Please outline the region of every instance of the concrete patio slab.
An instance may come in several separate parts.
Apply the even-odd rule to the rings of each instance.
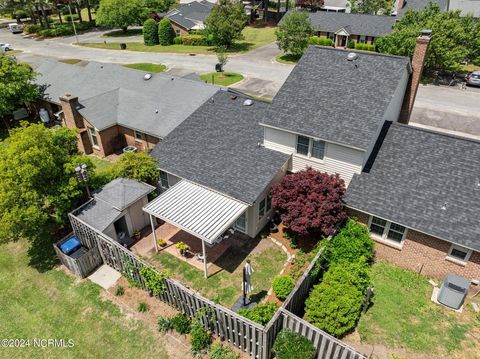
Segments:
[[[99,285],[104,289],[108,289],[114,286],[121,277],[121,273],[112,268],[107,265],[102,265],[94,272],[88,277],[91,281]]]

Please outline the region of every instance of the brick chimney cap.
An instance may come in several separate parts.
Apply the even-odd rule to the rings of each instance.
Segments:
[[[422,36],[429,37],[429,39],[432,35],[432,30],[428,29],[424,29],[420,31],[420,35]]]

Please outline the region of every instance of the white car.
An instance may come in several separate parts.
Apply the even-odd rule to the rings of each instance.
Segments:
[[[10,51],[11,49],[11,45],[7,43],[0,43],[0,51],[3,53],[7,51]]]

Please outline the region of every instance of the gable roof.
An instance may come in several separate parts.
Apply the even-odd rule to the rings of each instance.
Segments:
[[[404,1],[402,9],[398,9],[397,8],[399,4],[399,0],[396,0],[392,8],[397,10],[397,13],[401,15],[407,10],[410,9],[417,10],[421,10],[425,8],[428,4],[430,2],[434,3],[438,5],[442,11],[446,11],[448,8],[448,2],[452,0],[406,0]]]
[[[37,83],[45,87],[44,99],[50,102],[59,103],[59,97],[69,93],[79,98],[79,105],[77,109],[87,120],[99,130],[105,129],[117,124],[122,125],[161,138],[165,136],[192,113],[205,101],[218,90],[218,87],[201,82],[169,76],[164,74],[153,74],[150,80],[144,80],[144,72],[116,65],[91,62],[85,67],[50,61],[46,61],[38,69]],[[184,101],[187,96],[189,101]]]
[[[318,31],[331,32],[335,33],[343,28],[351,35],[363,35],[367,36],[380,37],[390,33],[392,31],[392,27],[396,20],[396,17],[358,14],[335,12],[316,11],[318,12],[309,12],[308,15],[313,27]]]
[[[354,176],[347,190],[345,201],[347,206],[394,222],[424,233],[479,251],[480,247],[480,224],[479,220],[480,206],[480,142],[468,139],[399,124],[391,124],[370,170]]]
[[[289,155],[270,150],[258,145],[263,142],[263,128],[258,124],[259,116],[270,104],[256,100],[251,106],[244,106],[245,98],[239,95],[230,94],[226,91],[220,90],[206,102],[185,121],[172,132],[152,150],[151,155],[159,160],[161,169],[174,175],[191,181],[249,204],[253,203],[269,184],[274,177],[287,162]]]
[[[154,187],[144,183],[129,179],[122,178],[118,178],[106,184],[102,189],[95,192],[92,199],[73,213],[78,218],[100,231],[104,231],[109,226],[121,215],[123,210],[144,197],[154,190]]]
[[[364,52],[358,53],[358,58],[354,61],[347,61],[348,51],[337,49],[315,47],[311,46],[293,70],[273,100],[272,105],[263,113],[262,124],[294,132],[353,147],[362,150],[367,150],[372,142],[376,140],[376,134],[383,123],[385,114],[396,90],[410,70],[410,60],[405,57],[382,55]]]
[[[209,14],[211,10],[215,4],[208,1],[192,1],[192,2],[185,4],[180,5],[179,7],[175,8],[168,12],[165,16],[182,27],[188,30],[197,29],[203,29],[203,23]]]

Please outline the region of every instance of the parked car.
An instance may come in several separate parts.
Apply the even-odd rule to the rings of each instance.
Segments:
[[[480,86],[480,71],[474,71],[472,72],[466,76],[466,80],[468,85],[475,86]]]
[[[0,50],[3,54],[4,53],[11,50],[11,45],[7,43],[0,43]]]
[[[16,23],[12,23],[8,25],[10,26],[9,27],[10,31],[14,34],[18,33],[22,33],[23,31],[23,26]]]

